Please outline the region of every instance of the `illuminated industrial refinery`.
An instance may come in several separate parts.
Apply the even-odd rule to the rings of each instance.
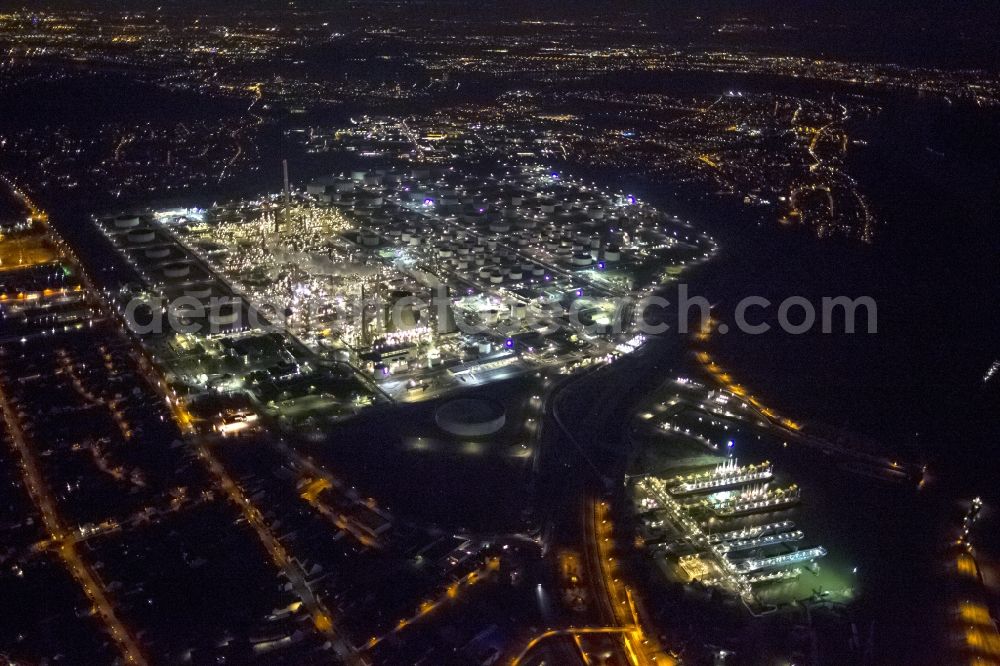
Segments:
[[[87,3],[40,0],[0,8],[0,590],[9,610],[0,623],[0,664],[334,664],[347,666],[1000,665],[996,442],[1000,370],[989,286],[995,286],[1000,94],[995,7],[808,3],[456,3],[287,0]]]
[[[101,219],[96,222],[144,281],[118,295],[123,316],[136,318],[137,300],[154,316],[153,298],[166,318],[158,340],[170,340],[168,356],[182,348],[213,346],[221,338],[260,338],[266,330],[285,377],[310,372],[326,361],[358,375],[358,382],[377,386],[376,393],[402,400],[421,400],[464,385],[474,385],[546,367],[568,370],[611,360],[638,347],[643,337],[634,324],[635,304],[657,286],[716,252],[714,240],[624,192],[612,193],[548,169],[517,167],[498,175],[473,176],[450,167],[363,170],[322,178],[295,192],[206,209],[171,209]],[[258,363],[243,368],[246,377],[276,368]],[[202,368],[200,385],[222,381]],[[243,359],[267,355],[257,350],[236,353]],[[184,363],[167,363],[180,373]],[[349,401],[367,401],[355,392]],[[189,331],[199,321],[205,330]]]

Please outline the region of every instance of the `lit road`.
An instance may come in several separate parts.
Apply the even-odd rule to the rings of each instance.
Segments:
[[[136,641],[118,618],[99,578],[80,557],[76,549],[74,533],[66,529],[58,513],[56,501],[37,466],[33,453],[27,441],[18,416],[12,408],[4,388],[0,382],[0,405],[10,438],[21,460],[20,466],[25,485],[33,502],[40,512],[50,542],[64,564],[84,591],[107,628],[126,661],[131,664],[143,664],[147,663]],[[4,175],[0,179],[29,210],[33,218],[45,225],[49,217],[24,192]]]
[[[500,561],[498,557],[490,557],[482,567],[467,574],[462,578],[448,585],[441,597],[435,600],[429,600],[422,603],[415,614],[410,617],[400,619],[392,630],[380,637],[374,637],[363,646],[366,650],[374,647],[387,638],[401,631],[415,622],[428,615],[448,603],[457,599],[462,591],[483,580],[500,569]]]
[[[192,418],[179,398],[171,395],[165,379],[159,375],[156,367],[146,356],[140,345],[136,349],[137,361],[145,373],[150,385],[166,403],[182,434],[195,447],[199,457],[213,477],[216,485],[237,507],[255,532],[274,563],[286,576],[296,594],[310,612],[315,628],[329,639],[339,658],[345,663],[351,666],[363,664],[355,652],[335,630],[331,613],[311,590],[299,565],[292,559],[264,521],[262,514],[249,500],[218,459],[214,456],[205,442],[199,438],[194,428]]]
[[[632,630],[632,627],[625,627],[610,626],[606,627],[589,627],[556,629],[548,630],[532,638],[521,652],[510,661],[510,666],[519,666],[525,659],[533,649],[546,640],[557,637],[566,636],[578,637],[582,635],[605,634],[612,635],[621,634]]]
[[[196,449],[199,457],[213,477],[217,485],[237,507],[257,535],[273,562],[285,575],[297,596],[309,611],[315,628],[329,639],[340,659],[351,666],[363,664],[354,651],[336,631],[331,613],[309,587],[304,574],[299,565],[294,561],[266,523],[261,513],[250,501],[222,464],[214,455],[207,444],[194,433],[190,416],[179,402],[164,396],[179,427]],[[165,384],[152,381],[153,387],[162,392]]]
[[[147,663],[138,645],[126,628],[117,617],[110,601],[104,592],[103,586],[96,575],[78,555],[72,533],[67,530],[59,517],[55,500],[37,466],[32,452],[26,441],[18,418],[11,406],[2,385],[0,385],[0,406],[11,440],[21,459],[21,469],[25,484],[34,503],[40,512],[51,543],[56,546],[55,551],[89,598],[128,663],[141,665]]]
[[[549,414],[569,445],[579,453],[585,467],[607,487],[611,487],[623,472],[630,447],[627,435],[616,443],[594,433],[623,432],[632,412],[631,396],[640,396],[661,382],[665,364],[676,348],[674,344],[664,345],[664,340],[643,345],[636,353],[623,356],[612,363],[579,375],[563,385],[552,399]],[[675,663],[650,632],[643,631],[641,611],[636,602],[634,591],[627,586],[618,568],[610,506],[599,498],[599,493],[594,484],[583,484],[582,495],[575,504],[578,518],[583,529],[581,545],[588,586],[601,624],[622,629],[621,640],[615,642],[618,661],[636,666]],[[573,396],[579,392],[585,393],[592,408],[585,414],[564,415],[562,409],[575,403]],[[578,432],[586,441],[576,436]]]
[[[335,630],[331,614],[310,588],[300,567],[295,563],[267,525],[258,509],[252,504],[221,463],[212,453],[204,442],[196,440],[198,454],[214,477],[218,485],[237,506],[255,532],[274,562],[282,571],[288,579],[298,597],[310,611],[315,628],[330,639],[339,657],[349,664],[361,663],[343,639],[339,637]]]

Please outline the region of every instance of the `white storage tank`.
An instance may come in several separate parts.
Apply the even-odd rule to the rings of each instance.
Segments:
[[[126,215],[121,215],[115,218],[114,223],[115,227],[119,229],[129,229],[139,226],[140,220],[138,216]]]
[[[191,269],[189,264],[185,263],[175,263],[173,264],[169,264],[163,267],[163,273],[166,278],[171,279],[177,279],[189,275]]]
[[[169,315],[183,322],[189,322],[193,320],[204,316],[205,309],[202,305],[189,302],[170,304]]]
[[[236,323],[239,319],[240,310],[236,305],[230,304],[226,304],[217,308],[209,314],[209,322],[214,326],[230,326]]]
[[[155,238],[155,232],[151,229],[138,229],[128,233],[127,239],[128,237],[129,242],[137,244],[147,243],[153,241]]]

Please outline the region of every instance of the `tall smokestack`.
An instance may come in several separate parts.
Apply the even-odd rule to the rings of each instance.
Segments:
[[[290,204],[290,190],[288,166],[287,158],[282,160],[283,178],[283,204],[282,208],[275,216],[275,233],[279,233],[282,220],[282,218],[287,217],[288,211]]]
[[[283,188],[284,204],[286,208],[290,205],[290,194],[289,175],[287,159],[282,160],[283,172]]]

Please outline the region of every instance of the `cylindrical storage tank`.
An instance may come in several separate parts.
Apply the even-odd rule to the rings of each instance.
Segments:
[[[188,302],[181,302],[180,304],[170,304],[169,314],[180,320],[189,321],[204,316],[204,308],[202,305]]]
[[[505,423],[505,410],[502,404],[491,400],[479,399],[461,398],[445,403],[435,411],[435,421],[442,430],[459,437],[481,437],[491,435],[502,429]]]
[[[191,288],[184,291],[185,295],[196,298],[201,299],[210,297],[212,293],[212,288],[209,286],[200,286],[202,287]]]
[[[209,323],[215,326],[227,326],[235,324],[239,319],[239,308],[231,304],[226,304],[221,306],[209,314]]]
[[[368,175],[364,177],[363,181],[366,186],[378,186],[381,182],[381,178],[376,175]]]
[[[440,248],[439,255],[443,258],[449,258],[453,256],[453,250],[450,248]]]
[[[353,181],[360,182],[364,181],[366,175],[366,171],[351,171],[351,178]]]
[[[535,277],[540,277],[544,276],[545,270],[542,266],[537,266],[532,269],[532,275]]]
[[[335,186],[335,191],[342,193],[349,192],[353,191],[355,187],[354,183],[349,181],[337,182]]]
[[[170,279],[175,279],[187,276],[190,272],[191,269],[189,264],[185,263],[177,263],[173,264],[169,264],[163,267],[163,272],[164,276]]]
[[[492,349],[492,344],[488,341],[479,341],[477,348],[479,354],[484,355],[491,353]]]
[[[363,232],[360,237],[362,245],[366,247],[374,247],[379,245],[379,236],[376,234],[368,232]]]
[[[604,260],[611,262],[619,261],[621,257],[620,250],[617,246],[609,246],[604,253]]]
[[[155,232],[151,229],[140,229],[129,232],[127,237],[130,243],[147,243],[153,241],[155,238]]]
[[[490,282],[493,284],[500,284],[504,282],[504,278],[501,272],[497,271],[493,271],[490,275]]]
[[[509,274],[509,278],[514,281],[519,281],[523,278],[523,274],[520,269],[512,269]]]
[[[510,225],[504,222],[498,221],[490,222],[489,229],[491,232],[500,233],[505,233],[510,231]]]
[[[572,256],[572,264],[576,266],[583,266],[590,265],[592,261],[592,256],[588,253],[578,253]]]
[[[147,258],[154,259],[163,259],[167,257],[171,254],[171,249],[168,247],[161,247],[159,248],[152,248],[145,250],[144,254]]]
[[[119,229],[130,229],[138,226],[140,222],[140,218],[138,216],[126,215],[121,215],[115,218],[114,223],[115,227]]]
[[[493,271],[489,268],[484,267],[479,270],[479,277],[484,279],[489,278],[492,272]],[[478,259],[476,264],[480,263]]]

